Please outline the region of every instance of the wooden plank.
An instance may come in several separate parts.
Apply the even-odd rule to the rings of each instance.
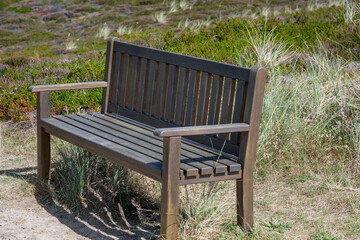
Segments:
[[[70,119],[56,118],[77,127],[83,130],[88,131],[110,141],[116,142],[121,145],[128,144],[125,146],[132,150],[161,161],[162,159],[162,146],[158,147],[151,143],[142,141],[140,138],[136,138],[130,135],[122,133],[112,131],[108,128],[98,124],[95,124],[87,119],[74,115],[65,115]],[[184,175],[190,177],[197,176],[200,170],[195,166],[190,165],[185,163],[190,161],[184,161],[184,163],[181,163],[181,169],[180,176]]]
[[[235,81],[229,78],[225,78],[225,81],[223,93],[223,97],[221,110],[220,119],[220,124],[226,124],[231,123],[231,120],[233,108],[233,104],[235,87]],[[222,139],[226,140],[229,138],[229,134],[219,134],[219,138]]]
[[[192,70],[190,70],[190,77],[188,86],[188,90],[186,107],[185,120],[185,124],[183,125],[187,126],[191,125],[191,120],[195,118],[192,118],[193,111],[194,107],[196,110],[195,99],[194,101],[195,91],[199,89],[197,88],[196,90],[196,80],[197,82],[199,78],[199,72]]]
[[[219,124],[220,120],[221,108],[221,104],[223,97],[223,93],[224,77],[220,76],[219,81],[219,85],[216,104],[215,111],[215,118],[214,122],[215,124]]]
[[[169,64],[165,64],[165,68],[164,83],[162,95],[161,101],[160,118],[164,120],[165,116],[166,104],[167,91],[168,87],[168,82],[169,76],[170,66]]]
[[[113,70],[111,78],[112,80],[110,83],[110,94],[109,99],[111,103],[117,104],[117,99],[119,92],[118,90],[119,86],[120,68],[122,57],[122,53],[120,52],[116,52],[115,57],[115,61],[113,61],[113,65],[112,68]]]
[[[153,114],[153,116],[160,119],[161,118],[164,111],[165,96],[165,92],[164,89],[166,89],[167,85],[166,87],[167,82],[164,80],[168,77],[167,76],[168,65],[163,63],[159,63],[159,68],[158,73],[155,90],[156,91],[155,96],[156,100],[155,101],[155,110]]]
[[[238,161],[243,165],[243,179],[237,182],[237,218],[238,224],[242,226],[245,230],[249,230],[253,225],[253,173],[255,165],[257,143],[259,134],[260,120],[261,116],[266,78],[267,73],[263,68],[257,67],[253,67],[250,74],[246,100],[246,104],[244,116],[244,122],[249,123],[250,127],[249,132],[245,134],[241,134],[240,148]]]
[[[38,92],[37,95],[37,153],[37,179],[41,181],[48,181],[50,178],[50,161],[51,157],[50,138],[50,134],[46,133],[41,125],[43,119],[46,119],[50,117],[50,97],[49,92]]]
[[[197,112],[197,108],[199,100],[199,94],[200,84],[200,80],[201,72],[197,71],[196,75],[195,84],[195,90],[194,101],[192,109],[192,115],[190,125],[194,126],[195,125],[196,125]]]
[[[152,150],[158,153],[162,153],[163,144],[160,139],[156,138],[148,131],[135,131],[133,125],[131,126],[124,124],[122,126],[116,125],[112,123],[107,122],[95,116],[89,115],[80,115],[78,116],[68,115],[68,117],[81,122],[89,126],[103,131],[107,133],[124,139],[136,145],[140,145]],[[194,153],[189,151],[183,150],[181,156],[181,167],[184,171],[186,176],[194,176],[198,174],[197,168],[199,170],[201,175],[206,175],[211,174],[216,166],[212,160],[208,160],[200,155]],[[218,172],[221,166],[217,167]]]
[[[129,68],[131,68],[130,63],[130,56],[127,54],[123,54],[122,57],[122,59],[120,67],[120,71],[119,84],[118,86],[119,90],[119,94],[117,97],[117,104],[120,106],[124,107],[125,105],[126,93]]]
[[[106,57],[105,64],[105,68],[103,81],[106,81],[108,85],[106,86],[110,86],[112,73],[113,60],[114,50],[113,52],[114,41],[118,38],[113,37],[109,37],[107,41]],[[109,100],[110,88],[111,87],[106,87],[106,89],[103,89],[102,96],[101,113],[106,113],[108,109],[107,110]]]
[[[180,185],[194,184],[210,182],[222,181],[231,180],[237,180],[242,178],[242,172],[240,171],[241,172],[231,173],[227,173],[217,174],[213,174],[210,176],[194,178],[182,179],[180,181]]]
[[[182,151],[181,155],[185,157],[192,158],[188,161],[190,165],[200,168],[200,175],[204,175],[209,174],[209,169],[212,173],[214,167],[215,173],[224,172],[225,167],[223,166],[228,166],[231,172],[235,171],[235,165],[239,165],[234,160],[230,162],[224,161],[223,160],[227,159],[222,156],[218,157],[220,153],[209,152],[211,151],[205,151],[192,144],[186,143],[184,142],[182,145]],[[162,143],[161,138],[154,138],[153,131],[139,126],[134,125],[118,119],[114,119],[107,116],[103,116],[97,113],[93,113],[93,114],[89,116],[95,116],[91,120],[99,123],[105,126],[107,126],[117,131],[125,131],[130,134],[131,132],[133,136],[139,136],[142,140],[150,142],[158,146],[162,147]],[[203,165],[194,165],[193,160],[198,161],[201,163],[211,167],[211,169]],[[214,159],[216,161],[214,164]]]
[[[109,103],[109,112],[117,117],[124,117],[153,127],[158,128],[178,127],[176,124],[157,119],[128,109],[115,106]],[[223,149],[224,152],[237,156],[238,154],[239,146],[231,143],[227,141],[224,147],[224,141],[217,138],[217,137],[197,135],[195,136],[187,136],[186,138],[200,143],[218,150]]]
[[[87,150],[98,155],[132,170],[136,171],[157,181],[161,181],[161,173],[162,163],[155,159],[146,156],[142,154],[131,151],[129,149],[111,141],[106,141],[102,138],[63,122],[54,118],[42,120],[42,125],[48,133],[58,137]]]
[[[154,135],[161,137],[165,137],[186,136],[202,135],[213,134],[223,133],[238,132],[244,132],[248,131],[249,127],[249,125],[244,123],[235,123],[231,124],[225,124],[213,125],[195,126],[177,127],[165,128],[161,128],[157,129],[154,131]]]
[[[135,106],[136,90],[139,80],[138,67],[138,57],[134,56],[130,56],[131,67],[130,72],[128,75],[128,79],[127,80],[128,84],[128,88],[126,92],[125,107],[126,105],[129,109],[134,110]]]
[[[135,109],[137,112],[142,113],[143,111],[143,101],[145,93],[146,93],[145,89],[145,83],[147,71],[148,63],[147,59],[142,58],[140,59],[139,72],[139,84],[137,85],[136,98],[136,105]]]
[[[92,133],[96,132],[100,134],[102,132],[107,136],[113,136],[123,140],[130,143],[134,147],[133,150],[141,152],[145,154],[160,160],[162,159],[161,155],[163,146],[161,141],[153,141],[153,139],[148,138],[142,134],[135,134],[135,132],[131,130],[123,128],[114,128],[105,123],[99,123],[99,121],[96,121],[97,118],[90,115],[65,115],[67,117],[80,123],[80,124],[84,124],[91,128]],[[209,166],[190,158],[186,156],[182,156],[181,159],[182,161],[181,168],[184,172],[186,176],[194,176],[198,175],[199,168],[202,172],[212,170]],[[154,155],[153,151],[154,152],[158,155]],[[138,150],[137,146],[140,146]],[[144,146],[145,150],[142,149]]]
[[[218,94],[219,90],[219,86],[220,78],[218,75],[214,75],[212,81],[211,94],[208,119],[207,125],[214,125],[216,116],[215,117],[216,111],[216,104],[218,101],[219,96]]]
[[[178,212],[179,192],[179,185],[180,187],[179,178],[175,176],[178,171],[179,167],[179,163],[181,144],[181,140],[180,136],[175,138],[164,138],[163,163],[162,181],[161,200],[161,216],[160,239],[168,239],[177,240],[177,216]]]
[[[44,92],[54,91],[69,90],[83,89],[94,88],[103,88],[107,87],[107,82],[101,81],[95,81],[91,82],[84,82],[74,83],[60,84],[46,85],[42,85],[30,86],[27,90],[33,93]]]
[[[176,85],[179,72],[179,67],[170,64],[169,69],[169,77],[167,81],[166,99],[165,103],[164,114],[164,121],[165,121],[169,122],[173,120],[174,116],[174,110],[176,95]]]
[[[236,90],[234,102],[234,106],[233,117],[232,122],[235,123],[241,122],[240,119],[241,114],[242,110],[242,104],[244,89],[244,82],[239,80],[237,80],[236,85]],[[238,144],[238,134],[231,134],[230,141],[235,144]]]
[[[80,121],[75,120],[76,117],[81,118],[75,115],[71,116],[71,115],[62,116],[60,115],[58,116],[54,116],[54,118],[65,123],[73,126],[84,131],[88,132],[101,138],[107,141],[113,142],[127,148],[132,151],[137,152],[160,161],[162,157],[162,155],[155,151],[154,150],[152,145],[149,146],[144,144],[140,145],[136,145],[132,142],[130,142],[122,136],[112,134],[108,133],[102,129],[98,129],[91,126]],[[84,121],[86,120],[85,118]]]
[[[144,98],[145,106],[144,113],[147,115],[151,116],[152,115],[152,111],[154,95],[156,85],[155,81],[156,79],[156,75],[158,66],[157,62],[150,60],[148,73],[146,95],[145,100]]]
[[[228,64],[198,58],[164,51],[147,47],[139,46],[133,44],[116,41],[114,44],[115,51],[121,51],[128,54],[151,59],[157,61],[180,66],[184,68],[189,68],[203,72],[207,72],[232,78],[239,78],[244,81],[248,81],[248,78],[250,73],[250,69]]]
[[[181,68],[180,69],[180,73],[177,86],[176,98],[175,111],[175,118],[174,120],[175,124],[180,125],[184,125],[185,115],[186,97],[187,89],[189,78],[189,69]]]
[[[209,79],[209,75],[210,74],[202,72],[201,75],[200,85],[198,102],[197,107],[197,116],[196,125],[206,125],[207,115],[207,108],[206,103],[208,103],[209,94],[206,94],[210,92],[210,86],[208,86]]]

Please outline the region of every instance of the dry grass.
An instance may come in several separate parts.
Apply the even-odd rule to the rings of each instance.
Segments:
[[[316,174],[312,172],[304,171],[303,173],[283,178],[279,172],[270,174],[262,180],[255,183],[255,225],[252,235],[247,236],[235,224],[235,182],[193,185],[181,187],[180,214],[180,239],[313,239],[317,236],[338,237],[335,239],[358,239],[360,235],[360,189],[349,185],[344,185],[344,181],[337,181],[329,177],[326,172]],[[36,166],[35,148],[36,144],[35,133],[35,127],[32,122],[28,121],[16,125],[8,123],[2,123],[2,146],[1,171]],[[18,199],[34,194],[33,185],[28,182],[29,174],[35,173],[34,169],[17,173],[17,176],[24,175],[23,179],[2,173],[0,177],[1,190],[0,196],[1,200]],[[160,196],[160,184],[150,180],[136,173],[131,173],[129,184],[137,189],[137,193],[144,196],[144,198],[159,202]],[[55,146],[59,146],[59,142],[54,138]]]
[[[0,123],[1,138],[0,159],[0,199],[16,199],[33,195],[34,193],[34,186],[29,182],[34,181],[35,171],[34,166],[36,162],[36,129],[34,123],[30,121],[20,122],[15,124],[10,122],[6,122]]]
[[[106,40],[109,36],[111,32],[111,31],[108,25],[106,24],[108,23],[104,23],[102,27],[99,28],[97,33],[96,36],[98,38],[100,38]]]
[[[166,24],[168,20],[167,14],[165,12],[161,11],[162,12],[158,12],[153,15],[152,16],[152,17],[154,21],[159,23],[162,24]]]
[[[70,34],[69,32],[67,39],[65,43],[65,47],[66,51],[69,51],[74,50],[78,48],[77,43],[79,40],[80,39],[73,40],[70,38]]]

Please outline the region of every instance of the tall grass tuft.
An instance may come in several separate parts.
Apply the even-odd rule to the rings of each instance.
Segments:
[[[109,36],[111,31],[108,25],[106,24],[108,23],[104,23],[102,27],[100,27],[96,35],[97,38],[100,38],[106,40]]]
[[[94,192],[98,192],[105,199],[110,202],[115,201],[115,199],[119,200],[121,194],[127,192],[126,181],[127,183],[127,169],[117,166],[116,166],[108,161],[80,148],[71,145],[71,146],[60,149],[59,152],[60,159],[55,164],[55,168],[52,176],[56,198],[63,204],[72,210],[80,210],[88,205],[89,201],[90,201],[88,195],[92,195]]]
[[[121,24],[119,24],[119,26],[117,30],[117,33],[121,36],[126,34],[129,35],[134,32],[134,28],[133,27],[129,27],[125,25]]]
[[[344,18],[345,24],[352,24],[360,21],[356,18],[360,15],[360,7],[359,3],[353,2],[349,1],[351,0],[346,0],[345,3],[345,7]]]
[[[258,176],[263,176],[275,169],[289,173],[297,174],[307,170],[323,174],[332,179],[336,178],[342,174],[332,175],[335,168],[349,179],[352,174],[351,166],[359,154],[349,149],[356,149],[356,130],[358,118],[360,111],[360,104],[355,92],[360,83],[360,73],[359,69],[349,67],[349,63],[342,59],[329,53],[320,41],[318,46],[301,54],[291,50],[291,46],[276,36],[273,32],[263,33],[259,30],[253,29],[252,32],[248,30],[250,49],[239,51],[239,62],[248,66],[256,64],[266,67],[270,76],[266,87],[259,144]],[[360,180],[356,180],[353,184],[359,184]]]
[[[77,43],[80,40],[78,39],[74,40],[70,39],[70,34],[69,32],[67,39],[65,43],[65,47],[66,51],[69,51],[74,50],[78,48]]]
[[[246,51],[239,51],[238,60],[238,65],[252,65],[257,64],[265,67],[266,68],[273,68],[279,66],[279,65],[288,63],[288,62],[296,59],[296,53],[291,51],[292,45],[278,37],[273,31],[262,33],[255,26],[250,29],[247,29],[248,42],[250,43],[249,48],[251,49],[246,49]]]
[[[180,0],[179,5],[182,10],[185,10],[192,9],[194,5],[196,2],[196,1],[192,3],[186,0]]]
[[[166,24],[168,20],[167,21],[167,16],[165,12],[161,11],[162,12],[158,12],[153,15],[152,16],[152,17],[154,21],[159,23],[162,24]]]
[[[202,28],[211,26],[212,21],[209,19],[205,20],[197,19],[199,20],[194,20],[192,21],[187,18],[186,19],[179,22],[178,24],[178,28],[182,30],[186,30],[186,29],[190,31],[191,32],[199,32]]]
[[[218,182],[213,182],[211,183],[192,185],[186,185],[182,190],[180,196],[180,205],[179,228],[181,239],[206,239],[210,236],[215,238],[215,234],[219,232],[221,227],[221,222],[226,221],[228,218],[227,214],[229,210],[229,206],[233,205],[232,201],[227,203],[218,199],[218,193],[222,190],[228,187],[228,183]]]

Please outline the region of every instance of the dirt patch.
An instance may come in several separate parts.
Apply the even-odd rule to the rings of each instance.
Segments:
[[[57,239],[151,239],[153,235],[153,228],[145,224],[129,228],[124,228],[120,226],[116,226],[99,217],[96,213],[88,213],[81,215],[67,212],[66,210],[52,202],[45,205],[40,205],[34,197],[28,197],[20,200],[5,200],[0,201],[0,239],[54,239],[55,235]]]

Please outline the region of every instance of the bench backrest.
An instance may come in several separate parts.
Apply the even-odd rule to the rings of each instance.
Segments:
[[[121,42],[114,38],[108,39],[105,74],[105,81],[111,83],[103,95],[102,112],[115,113],[157,128],[163,127],[180,126],[207,125],[229,123],[250,122],[243,118],[251,108],[254,86],[249,88],[249,80],[252,76],[251,69],[197,58]],[[188,137],[189,139],[228,153],[237,156],[239,151],[240,135],[236,133],[229,135],[223,134],[207,136]]]

